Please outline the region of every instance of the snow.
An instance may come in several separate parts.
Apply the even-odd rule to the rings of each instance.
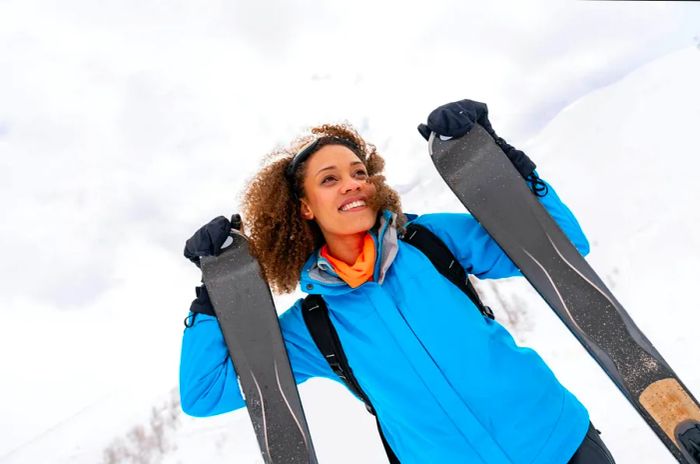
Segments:
[[[0,327],[1,416],[0,463],[9,464],[45,462],[90,463],[104,461],[104,450],[121,448],[148,454],[159,436],[164,451],[149,458],[166,463],[215,462],[260,463],[257,444],[245,410],[201,420],[185,416],[173,405],[182,319],[199,274],[180,257],[183,236],[202,221],[183,212],[195,210],[207,219],[233,203],[233,185],[254,168],[253,157],[236,157],[238,172],[229,173],[231,146],[245,153],[263,153],[274,143],[263,136],[233,143],[220,134],[240,124],[256,134],[292,134],[299,119],[327,118],[331,113],[303,111],[305,95],[315,92],[320,100],[332,98],[340,84],[368,96],[344,107],[350,119],[369,135],[387,159],[387,176],[400,192],[406,212],[463,211],[431,167],[425,146],[415,135],[416,120],[440,98],[465,87],[454,83],[470,74],[467,68],[442,88],[420,93],[413,105],[396,115],[410,89],[399,86],[381,100],[375,86],[392,88],[389,77],[373,77],[364,69],[351,74],[315,74],[312,83],[290,76],[300,99],[281,109],[277,119],[233,120],[218,100],[254,104],[254,95],[232,89],[220,94],[237,69],[231,64],[208,73],[208,63],[233,52],[255,70],[275,102],[286,89],[274,89],[262,59],[242,46],[224,48],[214,40],[206,41],[208,53],[187,55],[192,62],[172,64],[178,72],[190,66],[196,81],[210,83],[209,99],[196,100],[184,84],[150,72],[155,47],[119,49],[113,36],[95,29],[92,42],[70,34],[38,60],[22,94],[8,95],[6,107],[23,108],[11,117],[0,108],[0,150],[36,154],[41,170],[13,170],[3,154],[3,182],[16,188],[13,197],[22,207],[7,212],[14,224],[33,224],[40,210],[46,236],[17,232],[8,246],[9,262],[23,269],[18,250],[37,249],[36,280],[48,284],[39,294],[21,291],[1,295],[8,310]],[[696,330],[700,319],[694,272],[700,259],[699,208],[697,129],[700,125],[700,50],[690,46],[649,61],[649,56],[636,55],[638,67],[622,78],[609,70],[604,77],[578,82],[564,71],[565,63],[526,82],[538,92],[489,100],[494,127],[514,145],[524,148],[576,215],[593,243],[589,261],[692,392],[700,393]],[[532,289],[520,279],[481,282],[479,286],[502,321],[511,327],[519,343],[535,348],[551,366],[559,379],[583,401],[618,462],[661,463],[675,462],[618,391]],[[312,380],[299,387],[320,463],[386,462],[373,419],[359,402],[332,381]],[[547,103],[546,108],[558,113],[542,128],[530,133],[516,121],[529,118],[504,114],[523,101],[555,99],[574,87],[580,97],[564,108]],[[69,152],[84,154],[73,162],[80,172],[96,173],[108,159],[112,168],[96,177],[86,174],[89,194],[76,195],[70,188],[71,178],[54,178]],[[195,162],[187,158],[203,151],[196,166],[223,179],[177,190],[167,179],[185,177]],[[111,63],[95,60],[76,75],[67,67],[57,74],[52,63],[73,63],[83,51],[98,48],[114,52]],[[577,73],[613,62],[622,52],[608,55],[577,50]],[[470,85],[488,95],[486,82],[501,69],[500,80],[512,80],[504,59]],[[87,238],[99,237],[99,248],[83,248],[58,226],[68,221]],[[38,208],[55,197],[64,198],[82,217]],[[33,93],[49,75],[67,91]],[[38,46],[29,34],[19,34],[15,45],[30,52]],[[186,133],[184,138],[162,144],[149,134]],[[28,200],[31,185],[52,185],[39,200]],[[54,31],[60,24],[46,15],[37,18],[38,27]],[[28,285],[19,272],[7,276],[8,289]],[[153,407],[164,424],[160,436],[152,426]],[[122,108],[119,130],[113,133],[113,108]],[[119,207],[108,216],[99,195]],[[136,203],[126,192],[136,189],[148,200]],[[58,271],[70,285],[49,285]],[[278,298],[278,308],[286,308],[297,295]],[[150,38],[159,43],[172,37],[164,30]],[[45,114],[39,119],[28,109],[42,104]],[[557,88],[553,98],[542,90],[547,84]],[[290,119],[289,127],[273,126],[273,121]],[[178,206],[164,213],[161,206],[168,201]],[[76,52],[54,56],[63,46]],[[201,106],[206,107],[208,116],[197,119]],[[95,151],[104,156],[99,163],[90,156]],[[134,152],[139,159],[122,157],[125,152]],[[622,37],[616,48],[630,47]],[[240,84],[245,89],[257,83],[251,80]],[[120,227],[128,218],[136,227]],[[522,137],[509,137],[511,126]],[[41,132],[25,131],[28,126],[41,128]],[[89,78],[96,86],[80,86]],[[156,235],[159,247],[147,238]]]

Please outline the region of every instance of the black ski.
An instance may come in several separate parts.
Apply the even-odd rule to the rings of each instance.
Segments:
[[[211,299],[227,346],[238,376],[240,385],[265,463],[278,464],[296,463],[301,464],[316,464],[317,460],[279,326],[278,318],[270,290],[262,278],[257,261],[251,256],[246,238],[236,230],[232,228],[233,243],[217,257],[202,257],[201,264],[204,281]]]
[[[700,405],[631,318],[532,193],[526,183],[482,126],[476,125],[469,133],[458,139],[442,140],[433,133],[429,142],[431,158],[440,174],[459,199],[501,247],[637,410],[680,463],[699,464],[700,443],[696,443],[700,421]]]

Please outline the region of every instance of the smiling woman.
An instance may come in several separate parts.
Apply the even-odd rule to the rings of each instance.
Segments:
[[[286,148],[271,153],[265,166],[249,183],[244,196],[244,217],[253,252],[260,263],[264,276],[272,288],[279,293],[290,293],[297,288],[300,278],[300,270],[313,251],[326,244],[334,256],[351,265],[359,255],[366,234],[378,221],[380,211],[387,210],[396,214],[398,228],[402,227],[405,222],[398,193],[386,184],[383,174],[384,160],[377,152],[375,146],[366,142],[350,124],[328,124],[312,128],[310,134],[299,137]],[[349,204],[356,201],[364,202],[365,206],[348,209]]]
[[[350,125],[319,125],[286,148],[273,152],[267,163],[249,184],[244,197],[244,218],[253,251],[270,286],[278,292],[291,292],[300,284],[308,298],[299,300],[280,316],[280,325],[296,382],[322,376],[345,384],[377,417],[380,434],[391,463],[461,462],[499,464],[609,464],[614,462],[589,419],[585,406],[559,382],[540,356],[531,349],[520,347],[466,285],[466,272],[481,278],[501,278],[521,275],[517,267],[471,215],[438,213],[419,216],[403,214],[398,194],[384,182],[382,157]],[[209,416],[243,407],[245,403],[205,286],[201,286],[192,305],[183,340],[180,376],[181,408],[190,415]],[[487,129],[551,215],[583,254],[588,253],[588,243],[576,220],[551,187],[536,175],[534,162],[493,133],[484,103],[465,100],[438,107],[419,130],[422,135],[462,136],[478,123]],[[195,261],[204,252],[217,254],[232,225],[222,216],[202,227],[186,244],[186,255]],[[432,247],[414,238],[416,232],[427,238]],[[323,340],[336,339],[331,351]],[[318,315],[325,314],[327,323],[319,324]]]

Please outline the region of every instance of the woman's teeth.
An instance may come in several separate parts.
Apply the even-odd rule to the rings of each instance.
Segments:
[[[351,209],[354,208],[362,206],[366,206],[366,202],[359,200],[361,201],[356,201],[349,203],[345,205],[341,208],[341,211],[346,211]]]

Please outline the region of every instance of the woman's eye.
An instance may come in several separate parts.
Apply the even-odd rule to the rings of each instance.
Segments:
[[[321,180],[321,184],[327,184],[337,180],[336,176],[331,175],[325,177]],[[367,173],[365,169],[360,169],[356,171],[355,170],[354,176],[363,178],[367,177]]]

